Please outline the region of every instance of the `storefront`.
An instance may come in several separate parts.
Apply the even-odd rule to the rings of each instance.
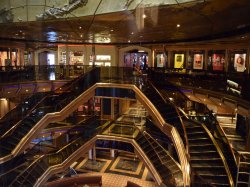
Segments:
[[[9,66],[16,67],[21,65],[20,60],[20,49],[16,48],[10,48],[0,47],[0,66]]]

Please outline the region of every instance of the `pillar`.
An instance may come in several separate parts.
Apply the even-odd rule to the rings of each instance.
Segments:
[[[89,159],[92,160],[93,159],[92,150],[91,148],[88,152]]]
[[[111,156],[113,158],[115,158],[115,150],[113,149],[110,150]]]
[[[94,160],[95,162],[96,158],[96,147],[94,146],[89,150],[88,155],[89,153],[89,158],[90,160]]]

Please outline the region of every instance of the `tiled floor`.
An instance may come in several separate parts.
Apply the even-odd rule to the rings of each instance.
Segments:
[[[105,158],[98,158],[94,161],[87,158],[83,158],[76,163],[74,168],[78,174],[80,173],[84,175],[103,175],[103,187],[125,187],[128,180],[129,180],[144,187],[149,187],[158,186],[154,182],[149,172],[142,162],[132,154],[123,153],[119,156],[113,159],[111,157],[107,159],[107,156],[102,156]]]
[[[115,158],[111,157],[110,151],[100,150],[97,149],[97,156],[96,160],[92,160],[88,159],[88,153],[78,160],[70,167],[74,168],[78,175],[102,175],[102,180],[103,184],[102,187],[125,187],[128,180],[137,184],[143,187],[153,187],[157,186],[154,181],[150,173],[143,163],[143,162],[138,159],[135,154],[122,151],[119,151]],[[146,110],[139,104],[137,103],[130,108],[129,108],[125,116],[121,116],[118,121],[122,121],[134,123],[136,125],[143,126],[145,122],[145,118],[147,114]],[[138,129],[130,125],[123,125],[117,122],[117,124],[113,124],[110,128],[103,132],[103,134],[109,134],[123,136],[130,138],[135,137],[138,133]]]
[[[150,181],[154,181],[153,180],[150,174],[144,165],[143,162],[138,159],[134,154],[121,151],[119,153],[115,158],[112,158],[111,155],[108,155],[109,152],[105,152],[100,150],[97,150],[97,156],[96,160],[89,160],[86,154],[86,157],[78,160],[78,162],[75,166],[74,169],[78,172],[82,173],[89,172],[93,172],[108,173],[119,174],[146,180]]]
[[[80,174],[83,175],[102,175],[102,187],[125,187],[127,183],[127,181],[131,181],[143,187],[156,187],[157,185],[153,182],[147,181],[140,179],[139,179],[132,177],[121,175],[114,174],[108,173],[102,173],[90,172],[92,173]]]

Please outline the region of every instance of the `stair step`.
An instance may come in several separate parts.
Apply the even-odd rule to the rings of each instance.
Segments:
[[[195,156],[197,155],[193,156],[191,154],[190,159],[192,161],[196,161],[194,160],[203,161],[208,161],[217,160],[221,160],[221,158],[219,157],[213,157],[213,155],[211,155],[211,157],[206,156],[208,155],[203,155]]]
[[[215,150],[201,150],[197,149],[199,150],[190,150],[190,152],[189,153],[193,155],[196,154],[217,154],[217,151]]]

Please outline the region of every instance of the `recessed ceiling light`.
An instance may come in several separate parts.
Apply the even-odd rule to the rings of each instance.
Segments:
[[[80,27],[79,25],[79,29],[82,29],[81,25]]]
[[[178,29],[180,26],[180,24],[177,24]]]

